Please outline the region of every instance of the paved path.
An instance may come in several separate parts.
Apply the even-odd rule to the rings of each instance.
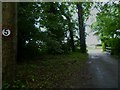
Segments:
[[[91,83],[94,85],[91,87],[98,88],[118,88],[118,60],[112,57],[107,53],[103,53],[98,49],[99,50],[94,51],[96,50],[92,51],[89,51],[89,59],[87,63],[88,63],[89,67],[89,69],[88,67],[90,73],[92,76]]]
[[[82,75],[80,72],[78,77],[77,74],[75,78],[76,78],[76,79],[74,83],[71,87],[74,88],[118,88],[118,60],[112,57],[108,54],[107,53],[103,53],[100,49],[92,49],[94,50],[90,49],[88,53],[89,53],[89,58],[86,64],[86,66],[85,70],[82,71]]]

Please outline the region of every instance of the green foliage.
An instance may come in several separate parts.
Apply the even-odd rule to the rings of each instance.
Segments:
[[[112,38],[111,37],[110,42],[112,49],[112,54],[114,54],[119,55],[120,51],[120,45],[119,47],[120,43],[120,39],[116,38]]]
[[[49,42],[47,44],[48,48],[48,52],[52,52],[50,53],[55,54],[63,53],[63,50],[62,50],[59,42],[55,40],[49,40]]]
[[[84,14],[84,22],[88,20],[90,14],[90,10],[93,5],[93,2],[85,2],[82,4],[83,8],[84,12],[83,10]]]
[[[50,2],[46,3],[42,2],[43,3],[37,2],[35,3],[18,3],[18,56],[25,55],[26,55],[27,52],[29,56],[35,55],[38,53],[45,53],[55,54],[69,52],[71,51],[71,49],[67,49],[67,51],[64,50],[64,44],[67,44],[68,48],[74,48],[74,37],[76,33],[76,29],[75,28],[76,24],[76,20],[73,20],[72,15],[73,17],[73,13],[75,13],[75,9],[74,11],[75,5],[72,3],[57,3],[59,2],[54,3]],[[65,38],[69,39],[70,42],[66,41],[68,42],[64,43]],[[67,34],[70,33],[70,35]]]
[[[18,26],[17,24],[18,28],[18,57],[21,57],[21,55],[26,55],[26,51],[27,49],[29,53],[31,53],[30,55],[34,54],[36,49],[37,49],[36,41],[39,37],[38,36],[39,32],[37,28],[36,28],[34,24],[35,24],[35,19],[36,17],[33,12],[34,12],[34,3],[18,3],[18,24],[17,22]],[[30,50],[29,49],[31,48],[35,48],[34,51]],[[28,43],[25,42],[27,41]]]
[[[10,85],[9,83],[5,83],[5,81],[2,87],[2,90],[9,90],[7,89],[11,86]]]
[[[102,43],[102,48],[104,52],[106,50],[105,45],[105,43]]]
[[[56,2],[55,3],[51,2],[46,2],[48,3],[42,2],[27,3],[27,2],[25,3],[18,3],[18,44],[18,57],[21,57],[21,55],[27,57],[27,55],[30,56],[34,56],[45,53],[53,54],[57,54],[68,53],[74,51],[78,47],[80,47],[80,40],[79,42],[80,37],[78,36],[79,34],[78,27],[79,25],[77,20],[73,18],[73,15],[78,12],[77,11],[76,3],[72,2],[67,3],[67,2],[62,3]],[[92,5],[92,3],[83,3],[84,14],[83,16],[84,18],[83,23],[87,20],[90,12],[90,8]]]
[[[119,18],[120,18],[120,14],[119,10],[120,12],[119,4],[117,3],[111,2],[109,2],[104,4],[102,3],[97,3],[96,6],[99,11],[99,13],[97,15],[97,20],[94,24],[93,22],[92,28],[96,35],[99,35],[101,40],[105,45],[104,49],[108,46],[112,48],[112,53],[114,54],[118,54],[119,52],[118,50],[120,49],[119,44],[120,37],[119,39],[120,33],[117,32],[118,29],[120,29]]]

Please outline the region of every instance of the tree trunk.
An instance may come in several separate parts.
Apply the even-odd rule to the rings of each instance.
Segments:
[[[69,21],[69,26],[70,38],[70,45],[72,49],[73,53],[75,51],[75,47],[74,43],[73,32],[71,28],[70,19]]]
[[[85,33],[84,22],[83,13],[82,2],[78,2],[80,3],[77,3],[78,13],[78,17],[79,25],[79,29],[80,43],[80,52],[82,53],[86,53],[86,48],[85,37]]]
[[[66,17],[68,21],[68,25],[70,34],[70,46],[73,52],[75,51],[74,39],[73,35],[73,31],[71,27],[71,24],[70,17],[66,15],[64,16]]]
[[[16,25],[17,21],[16,23],[17,19],[16,21],[17,17],[15,16],[17,16],[16,9],[16,3],[11,2],[7,3],[9,2],[3,2],[2,5],[2,12],[3,10],[2,14],[3,18],[2,16],[2,29],[7,29],[11,30],[11,34],[8,36],[2,36],[2,59],[3,63],[2,61],[2,67],[3,83],[4,85],[4,82],[10,83],[14,80],[15,76],[15,71],[16,59],[16,55],[17,51],[16,53],[17,39],[17,29]]]

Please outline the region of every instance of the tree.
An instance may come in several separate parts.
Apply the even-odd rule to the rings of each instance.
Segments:
[[[66,3],[54,2],[56,3],[50,2],[46,2],[48,3],[42,2],[37,2],[35,3],[19,3],[18,6],[18,17],[19,15],[18,22],[18,55],[24,55],[28,52],[29,55],[31,51],[31,55],[29,56],[35,55],[39,52],[41,53],[45,52],[51,54],[58,54],[68,52],[75,51],[76,47],[78,47],[78,42],[76,42],[79,38],[77,34],[77,24],[78,24],[77,20],[74,20],[73,17],[77,9],[76,8],[76,4],[74,3]],[[81,35],[81,51],[82,53],[83,44],[85,38],[86,37]],[[83,14],[83,18],[82,25],[86,19]],[[81,30],[82,33],[79,33],[81,34],[83,33],[85,35]],[[86,13],[85,11],[85,15],[87,15]],[[86,46],[84,45],[85,47],[83,48],[86,48]],[[86,28],[83,28],[84,31],[85,31],[84,29]],[[35,48],[32,50],[30,49]],[[83,25],[81,26],[83,27]],[[82,39],[83,37],[84,39]],[[36,54],[33,54],[34,53]]]
[[[64,16],[67,19],[68,30],[70,35],[69,34],[68,41],[70,39],[69,45],[70,44],[70,47],[71,47],[72,51],[74,52],[75,51],[75,44],[74,44],[74,32],[73,29],[75,29],[75,23],[73,22],[72,14],[74,14],[74,12],[73,9],[75,9],[75,7],[74,7],[74,3],[67,3],[68,5],[64,4],[61,5],[61,11]],[[69,6],[72,7],[71,10],[69,10]],[[68,6],[68,5],[70,5]],[[62,7],[63,7],[63,8]],[[63,8],[64,8],[64,9]],[[62,9],[63,9],[63,10]]]
[[[26,56],[27,58],[27,55],[32,56],[37,54],[38,52],[38,47],[39,47],[38,43],[35,42],[39,39],[40,35],[40,33],[38,29],[35,26],[36,21],[34,20],[38,19],[38,15],[36,13],[36,8],[35,10],[36,6],[35,7],[36,3],[30,3],[22,2],[17,4],[18,7],[17,10],[18,8],[17,12],[18,10],[17,14],[18,18],[17,22],[18,30],[18,45],[17,43],[18,49],[17,47],[18,53],[18,61],[21,57],[22,55],[23,57]]]
[[[112,2],[109,2],[105,3],[99,3],[99,6],[97,2],[96,4],[96,8],[98,9],[99,13],[97,15],[97,21],[95,23],[94,22],[92,26],[94,33],[95,31],[95,34],[99,35],[101,40],[103,44],[103,46],[104,48],[105,46],[104,51],[107,46],[108,46],[112,48],[112,54],[119,54],[120,46],[119,48],[120,41],[120,37],[119,39],[120,33],[116,31],[119,29],[120,29],[119,19],[120,17],[120,7],[119,9],[120,5],[117,3]]]
[[[73,52],[75,48],[74,44],[73,29],[74,29],[73,27],[75,26],[73,22],[72,21],[72,17],[71,13],[70,15],[71,11],[69,11],[69,5],[71,4],[67,3],[55,3],[57,2],[53,3],[52,2],[48,3],[39,3],[39,7],[41,7],[40,13],[41,12],[43,13],[39,15],[40,17],[40,21],[39,19],[41,27],[42,27],[42,26],[46,28],[46,33],[48,33],[48,35],[47,35],[49,39],[48,40],[50,41],[46,41],[48,45],[47,46],[49,50],[50,51],[54,51],[54,49],[55,51],[55,46],[51,46],[51,42],[50,43],[51,39],[55,41],[54,44],[52,44],[53,45],[54,45],[56,41],[56,43],[58,47],[56,47],[57,48],[58,48],[60,49],[56,51],[66,51],[61,48],[64,48],[65,45],[64,44],[67,44],[65,43],[64,43],[64,39],[67,38],[69,38],[68,42],[66,43],[70,43],[68,45],[69,48],[70,46],[70,50],[71,48]],[[67,35],[69,31],[70,35],[69,36]]]
[[[17,34],[16,19],[17,21],[16,15],[17,17],[16,10],[16,3],[11,3],[5,2],[1,4],[3,5],[2,10],[3,11],[2,14],[3,18],[2,16],[2,24],[3,22],[2,28],[5,29],[10,29],[11,31],[11,35],[7,37],[3,36],[2,41],[2,75],[3,83],[6,82],[11,82],[13,81],[15,77],[15,73],[16,59],[16,52],[17,54],[16,50],[17,52],[16,48],[17,40],[17,36],[16,32]]]
[[[80,42],[80,52],[82,53],[86,53],[86,49],[85,38],[85,29],[84,22],[83,13],[84,15],[83,11],[82,2],[78,2],[80,3],[77,3],[78,13],[78,18],[79,24],[79,28]]]

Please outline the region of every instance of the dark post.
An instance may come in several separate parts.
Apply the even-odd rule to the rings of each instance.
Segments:
[[[15,72],[16,58],[16,48],[17,44],[16,46],[17,42],[17,28],[16,24],[17,18],[16,8],[17,6],[15,2],[3,2],[2,5],[2,30],[7,30],[3,32],[1,33],[4,33],[2,36],[2,75],[3,83],[5,82],[10,83],[14,80],[15,76]],[[7,36],[4,35],[5,33],[7,35],[10,32],[6,31],[9,29],[11,33],[11,34]]]

